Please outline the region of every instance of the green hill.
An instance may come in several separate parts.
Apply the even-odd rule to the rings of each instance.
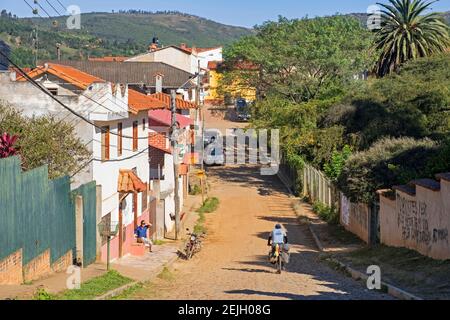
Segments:
[[[154,36],[158,37],[162,45],[167,45],[185,43],[191,46],[205,47],[222,45],[226,45],[252,32],[250,29],[225,25],[200,17],[174,12],[140,13],[133,11],[130,13],[86,13],[81,16],[81,30],[69,30],[65,27],[67,17],[60,17],[55,19],[45,18],[16,18],[8,14],[3,14],[0,18],[0,38],[12,47],[13,55],[18,63],[24,66],[29,66],[33,64],[33,51],[34,41],[32,36],[34,25],[39,27],[39,59],[56,59],[56,44],[61,43],[63,59],[85,59],[89,56],[120,55],[129,56],[144,52]]]

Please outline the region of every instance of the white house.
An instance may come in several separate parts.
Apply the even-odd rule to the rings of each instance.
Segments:
[[[73,178],[73,189],[92,180],[102,187],[101,205],[103,221],[121,225],[118,237],[112,241],[111,255],[114,259],[133,251],[133,234],[136,223],[141,220],[149,220],[149,194],[148,190],[149,178],[148,145],[148,110],[152,108],[164,108],[163,103],[130,89],[125,85],[115,85],[71,67],[54,64],[47,64],[30,72],[29,76],[41,84],[60,101],[95,124],[95,126],[75,116],[22,77],[15,78],[15,74],[2,74],[0,80],[0,97],[29,116],[53,115],[74,125],[75,131],[91,153],[90,161],[84,164]]]

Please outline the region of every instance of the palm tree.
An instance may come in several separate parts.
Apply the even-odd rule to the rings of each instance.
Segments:
[[[450,46],[449,28],[442,20],[437,13],[422,14],[433,4],[439,0],[429,2],[425,0],[388,0],[390,4],[377,3],[385,9],[381,11],[381,29],[377,31],[375,48],[380,51],[380,57],[375,70],[378,76],[382,77],[398,69],[401,64],[408,60],[431,55],[435,53],[446,51]]]

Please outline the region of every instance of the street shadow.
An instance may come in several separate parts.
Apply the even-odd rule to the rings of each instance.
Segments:
[[[274,273],[267,270],[262,269],[248,268],[222,268],[223,270],[232,271],[237,271],[251,273],[263,273],[270,274]]]
[[[225,291],[226,294],[236,294],[252,296],[262,296],[276,298],[282,298],[292,300],[335,300],[338,298],[342,300],[349,299],[349,295],[345,293],[341,293],[337,294],[338,293],[322,292],[318,292],[318,294],[314,296],[308,296],[296,294],[279,292],[272,292],[252,290],[246,289],[248,290],[233,290]]]
[[[249,187],[256,187],[261,196],[272,196],[277,194],[284,195],[286,194],[286,188],[281,183],[276,175],[272,176],[262,176],[260,173],[260,166],[252,165],[247,165],[233,166],[232,170],[226,167],[214,167],[208,168],[218,179],[224,182],[239,184]]]

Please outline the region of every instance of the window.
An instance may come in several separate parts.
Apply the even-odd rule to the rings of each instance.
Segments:
[[[137,151],[138,149],[138,121],[134,121],[133,124],[133,134],[132,138],[133,142],[133,151]]]
[[[48,90],[52,95],[57,96],[58,94],[58,88],[49,88]]]
[[[101,153],[102,161],[105,161],[110,160],[110,130],[109,126],[104,126],[106,127],[102,127],[101,142],[102,147],[101,149]]]
[[[118,123],[118,138],[117,136],[118,141],[117,145],[118,155],[119,157],[122,156],[123,152],[123,128],[122,123]]]
[[[142,123],[143,130],[146,130],[146,120],[147,119],[143,118]]]

